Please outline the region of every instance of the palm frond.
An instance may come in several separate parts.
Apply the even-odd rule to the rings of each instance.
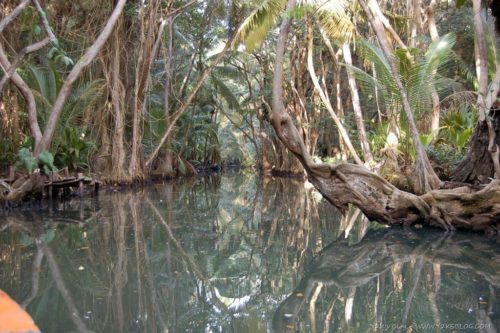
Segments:
[[[244,76],[241,71],[236,68],[233,66],[225,66],[219,65],[214,68],[213,72],[219,77],[223,77],[231,79],[240,82],[244,82]]]
[[[344,0],[332,1],[310,0],[305,2],[313,6],[313,15],[316,17],[326,33],[333,39],[341,43],[348,41],[353,38],[356,32],[355,26],[348,12],[349,6],[351,5],[351,1]]]
[[[265,0],[262,4],[249,15],[241,25],[238,30],[234,41],[234,45],[237,45],[241,43],[245,43],[247,51],[250,52],[260,45],[265,39],[268,32],[275,23],[285,9],[286,4],[286,0]]]
[[[239,108],[239,104],[238,100],[229,87],[222,81],[213,75],[211,75],[211,80],[216,88],[217,88],[218,92],[224,100],[228,103],[229,107],[235,109]]]

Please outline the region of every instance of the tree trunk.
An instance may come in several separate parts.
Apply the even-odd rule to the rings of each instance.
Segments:
[[[439,132],[440,118],[441,109],[439,95],[433,86],[431,89],[431,96],[433,105],[433,109],[432,111],[430,129],[433,136],[433,139],[437,138]],[[435,19],[435,11],[437,4],[436,0],[432,0],[426,10],[427,22],[428,29],[431,37],[432,41],[437,41],[440,39]],[[433,73],[434,76],[437,73]]]
[[[487,110],[482,109],[481,106],[484,103],[483,100],[486,94],[488,87],[488,71],[486,42],[483,24],[481,16],[481,0],[473,0],[474,19],[475,41],[475,50],[476,68],[476,72],[479,84],[479,90],[478,103],[480,106],[480,120],[483,121],[486,115]]]
[[[111,157],[112,171],[109,175],[112,181],[120,182],[129,181],[130,178],[126,169],[125,166],[126,153],[124,145],[125,115],[125,103],[124,105],[125,95],[124,88],[121,79],[121,70],[120,66],[122,50],[120,40],[121,22],[119,22],[114,34],[114,35],[111,65],[111,93],[112,107],[114,111],[114,126],[112,140],[112,155]]]
[[[498,95],[500,79],[500,66],[497,65],[496,75],[494,80],[491,85],[491,89],[487,93],[488,82],[486,56],[486,47],[484,37],[484,31],[482,21],[480,14],[481,8],[481,1],[474,0],[474,22],[476,38],[476,45],[475,50],[477,75],[480,83],[478,94],[479,120],[469,143],[467,154],[463,161],[459,164],[453,175],[453,180],[464,182],[486,182],[489,177],[500,177],[500,171],[499,151],[500,141],[499,137],[500,133],[500,116],[499,105],[494,103]]]
[[[166,78],[164,90],[164,109],[166,125],[168,128],[168,124],[170,109],[170,98],[172,75],[172,62],[173,58],[174,24],[174,18],[169,16],[168,21],[168,33],[167,48],[167,52],[165,66],[165,78]]]
[[[354,77],[350,71],[347,71],[348,78],[351,95],[352,104],[359,138],[365,162],[366,163],[371,164],[373,161],[373,157],[368,141],[364,123],[358,91],[357,85]],[[352,66],[352,58],[350,48],[348,43],[344,43],[342,48],[343,52],[344,59],[347,64]]]
[[[425,193],[440,187],[441,182],[432,167],[421,142],[414,118],[412,109],[409,102],[406,92],[404,88],[392,53],[392,49],[387,39],[381,20],[372,13],[377,12],[381,12],[376,0],[369,0],[369,5],[363,0],[359,1],[371,24],[376,34],[382,49],[389,63],[390,68],[393,75],[400,94],[404,110],[407,117],[412,139],[416,153],[416,157],[414,191],[419,194]]]
[[[466,156],[457,167],[452,177],[454,181],[471,183],[478,182],[482,183],[489,182],[489,178],[494,178],[494,168],[490,153],[488,150],[489,140],[488,126],[485,121],[481,122],[478,122],[471,138],[469,142]],[[500,145],[500,105],[497,103],[496,108],[489,112],[496,135],[495,145]]]
[[[81,74],[84,68],[88,66],[99,52],[104,45],[111,34],[116,23],[121,15],[126,2],[126,0],[118,0],[116,5],[111,15],[102,31],[94,43],[89,47],[85,53],[75,65],[65,80],[55,101],[44,132],[40,144],[35,147],[35,153],[36,155],[47,149],[50,145],[60,116],[63,110],[65,103],[71,92],[73,85]]]

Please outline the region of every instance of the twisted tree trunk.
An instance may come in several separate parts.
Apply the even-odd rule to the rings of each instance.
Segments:
[[[500,229],[500,181],[496,180],[491,183],[480,191],[475,191],[467,187],[450,190],[434,190],[420,196],[400,190],[381,177],[369,171],[365,167],[351,164],[340,164],[336,165],[318,164],[313,162],[296,127],[287,112],[283,100],[283,62],[286,43],[291,21],[286,17],[282,22],[276,48],[275,69],[273,80],[273,93],[271,123],[275,130],[278,137],[289,150],[297,157],[304,167],[311,182],[324,196],[331,203],[342,211],[346,211],[349,204],[353,204],[361,209],[364,214],[371,220],[390,225],[410,225],[418,223],[442,228],[446,230],[451,230],[456,228],[487,231],[493,233],[498,233]],[[295,7],[295,0],[288,0],[287,11]]]

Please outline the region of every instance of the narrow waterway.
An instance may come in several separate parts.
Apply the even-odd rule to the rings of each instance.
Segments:
[[[446,234],[441,231],[410,229],[388,229],[368,221],[354,208],[344,217],[314,191],[306,189],[301,181],[290,179],[263,179],[252,175],[231,174],[160,184],[136,191],[100,195],[98,200],[91,199],[56,205],[41,211],[15,213],[0,219],[0,287],[27,310],[43,332],[323,332],[476,332],[495,332],[500,325],[500,246],[496,240],[469,233]]]

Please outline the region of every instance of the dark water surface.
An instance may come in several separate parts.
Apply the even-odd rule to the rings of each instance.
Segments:
[[[0,218],[0,287],[27,310],[44,332],[393,332],[496,332],[500,326],[500,245],[496,240],[473,234],[446,234],[434,231],[389,229],[367,222],[354,208],[344,217],[301,182],[289,179],[264,180],[250,175],[233,174],[152,186],[139,191],[101,195],[98,202],[90,199],[52,207],[51,212],[19,213]]]

